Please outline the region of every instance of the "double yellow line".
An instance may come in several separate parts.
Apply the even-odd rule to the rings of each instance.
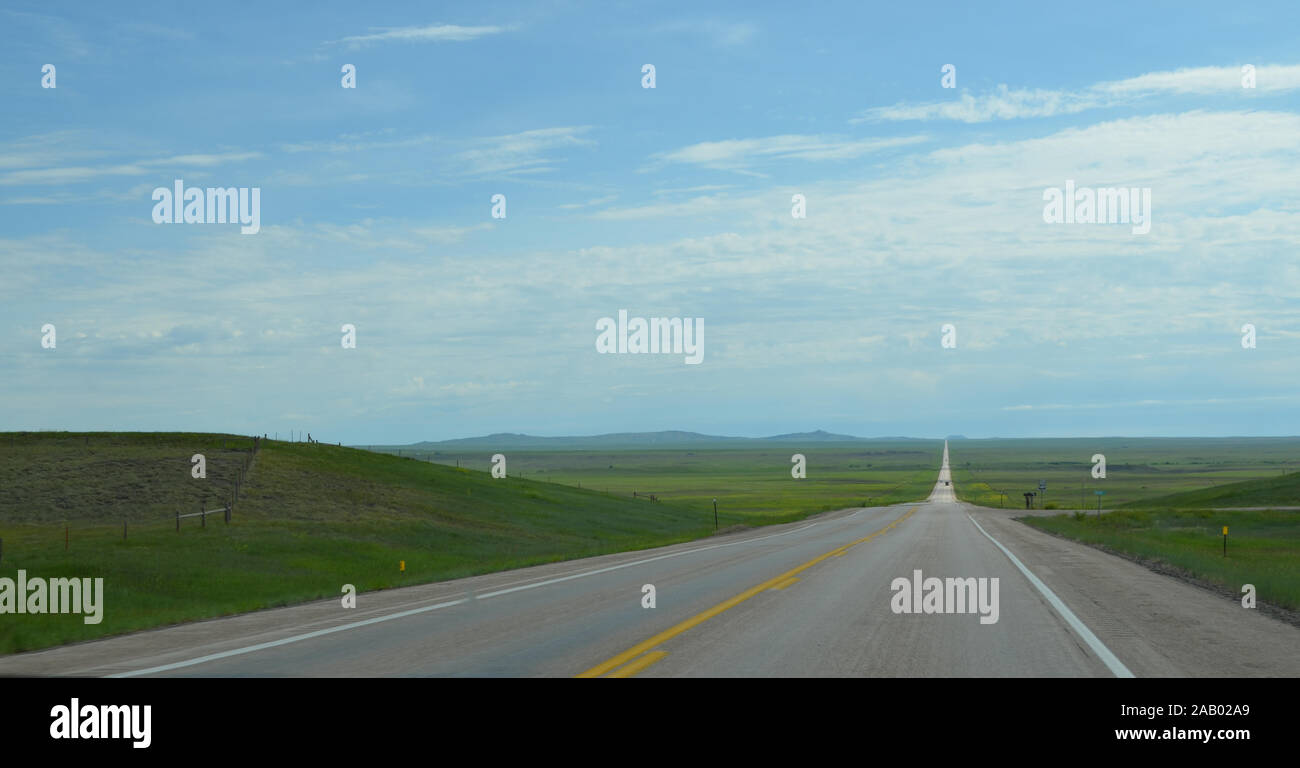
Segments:
[[[664,651],[646,652],[768,589],[783,589],[791,585],[800,573],[830,557],[842,555],[854,546],[868,542],[892,529],[910,516],[919,507],[913,507],[904,514],[883,528],[822,555],[745,591],[688,619],[577,675],[580,679],[598,677],[610,673],[607,677],[628,677],[634,675],[660,660],[667,655]]]

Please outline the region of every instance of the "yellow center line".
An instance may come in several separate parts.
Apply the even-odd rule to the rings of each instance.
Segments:
[[[895,527],[913,513],[919,507],[913,507],[904,514],[880,530],[835,549],[747,590],[684,621],[581,673],[576,677],[583,678],[598,677],[640,655],[766,590],[784,582],[831,556],[842,554],[856,545],[868,542]]]
[[[609,674],[607,677],[612,678],[625,678],[634,675],[663,658],[668,653],[661,651],[652,651],[644,656]]]
[[[799,581],[798,577],[792,577],[775,585],[770,589],[775,590],[782,590],[790,586]]]

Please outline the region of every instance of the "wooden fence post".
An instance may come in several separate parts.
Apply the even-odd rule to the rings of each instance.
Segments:
[[[179,533],[181,532],[181,514],[179,510],[177,510],[176,515],[176,532]]]

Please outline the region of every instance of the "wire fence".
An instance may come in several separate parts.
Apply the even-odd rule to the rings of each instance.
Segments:
[[[211,498],[211,488],[204,489],[208,498],[196,501],[197,510],[188,512],[177,509],[169,516],[161,518],[150,517],[145,519],[122,517],[120,529],[122,542],[130,540],[132,532],[141,530],[158,531],[173,526],[176,533],[183,533],[183,522],[197,517],[197,528],[205,529],[209,516],[219,516],[225,525],[230,525],[263,444],[263,438],[254,435],[252,438],[222,438],[221,445],[223,450],[228,450],[228,442],[248,440],[245,451],[224,489],[214,507]],[[116,522],[105,520],[80,520],[75,523],[66,520],[61,526],[42,523],[21,523],[11,528],[17,536],[11,536],[10,553],[12,559],[14,545],[21,543],[25,549],[62,545],[63,551],[71,551],[75,542],[88,537],[102,540],[107,534],[116,537]],[[0,537],[0,566],[5,562],[5,539]],[[89,448],[90,436],[82,436],[74,439]]]

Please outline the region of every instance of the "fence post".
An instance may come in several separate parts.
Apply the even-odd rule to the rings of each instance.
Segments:
[[[225,511],[224,517],[225,519],[225,523],[228,525],[230,521],[231,513],[231,509],[228,505]]]
[[[205,529],[206,527],[206,511],[202,509],[202,504],[201,507],[201,527]]]
[[[179,533],[180,531],[180,514],[178,510],[175,514],[176,514],[176,532]]]

